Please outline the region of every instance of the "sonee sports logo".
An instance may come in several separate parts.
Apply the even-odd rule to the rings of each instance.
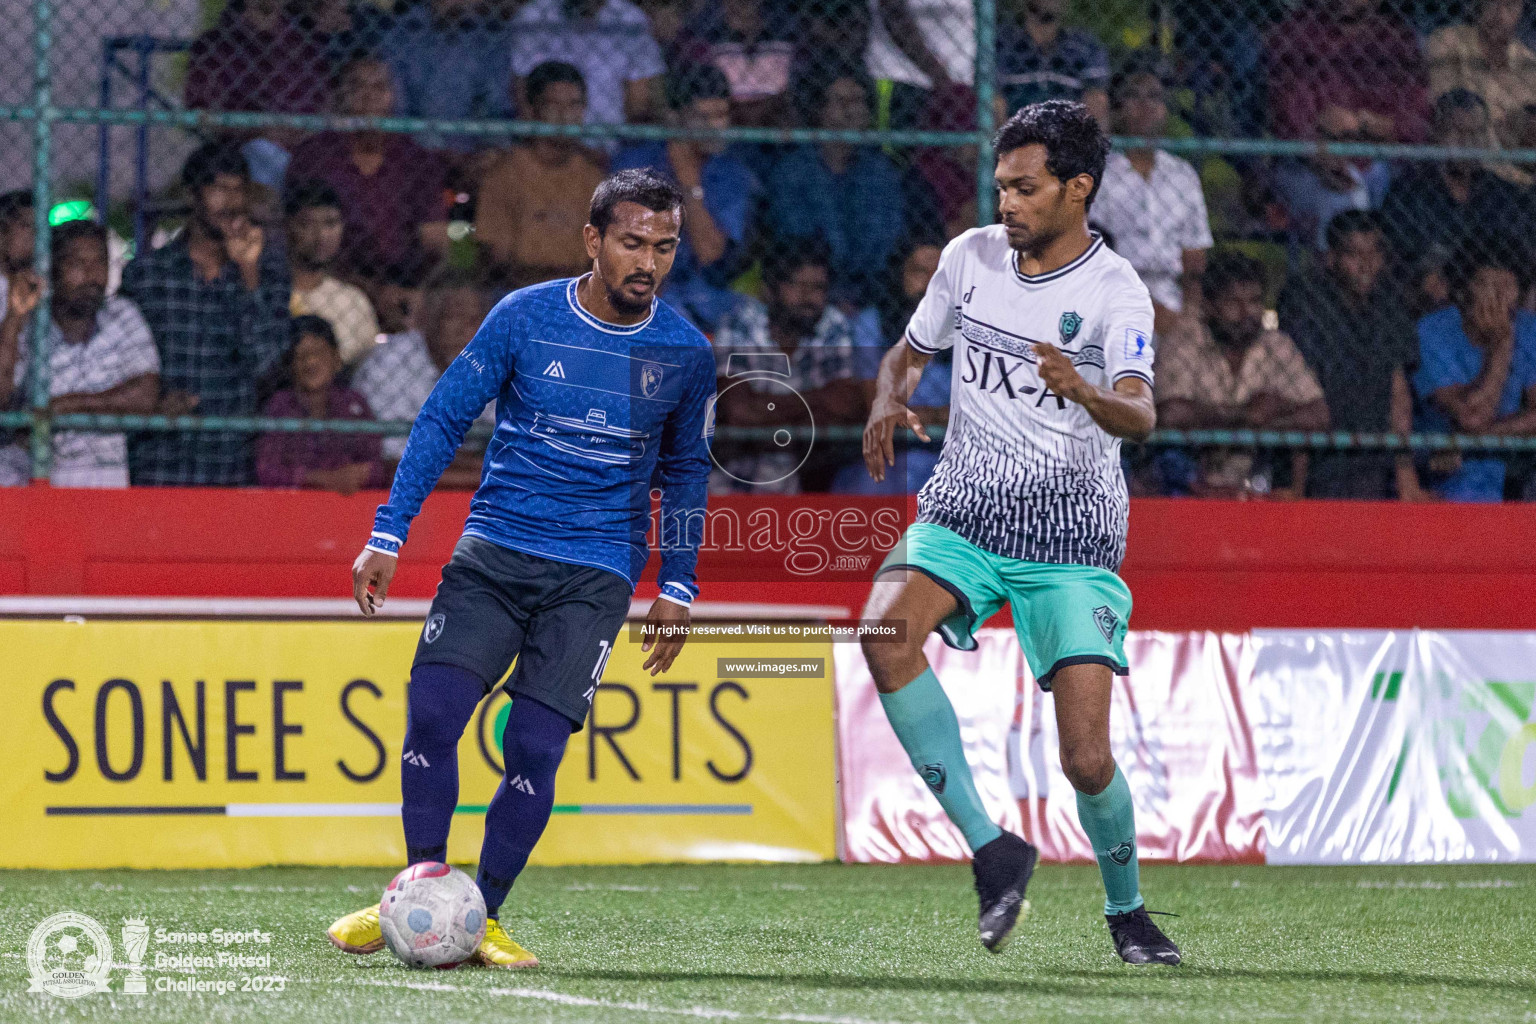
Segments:
[[[510,787],[528,795],[536,795],[532,782],[519,774],[512,776],[508,783]]]
[[[401,760],[419,767],[431,767],[428,761],[423,755],[415,753],[414,751],[406,751]]]
[[[1114,633],[1120,622],[1117,614],[1107,606],[1099,606],[1093,609],[1093,615],[1095,623],[1101,633],[1105,638],[1107,642],[1113,642]]]
[[[1123,866],[1128,864],[1134,853],[1134,840],[1127,840],[1107,850],[1106,854],[1115,864]]]

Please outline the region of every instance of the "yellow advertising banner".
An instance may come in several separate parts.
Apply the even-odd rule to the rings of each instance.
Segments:
[[[289,864],[382,865],[404,863],[399,781],[409,668],[420,625],[381,622],[105,621],[84,622],[0,621],[0,695],[13,722],[0,789],[0,868],[197,868]],[[830,678],[728,678],[720,656],[831,660],[830,643],[690,643],[665,676],[642,672],[643,655],[626,628],[616,643],[586,727],[574,735],[558,777],[555,814],[531,862],[543,864],[598,864],[716,860],[819,861],[835,857],[832,684]],[[509,699],[498,690],[483,702],[460,744],[460,794],[450,842],[450,860],[477,860],[485,811],[500,778],[500,727]]]

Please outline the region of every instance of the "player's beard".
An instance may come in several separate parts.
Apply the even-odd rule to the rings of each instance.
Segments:
[[[639,302],[632,300],[621,291],[623,285],[629,283],[630,279],[626,278],[617,289],[603,281],[610,305],[617,311],[626,316],[636,316],[644,314],[651,308],[651,297]],[[654,281],[651,294],[654,295]]]

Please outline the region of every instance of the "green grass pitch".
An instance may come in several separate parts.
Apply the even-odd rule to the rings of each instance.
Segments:
[[[322,932],[333,918],[375,899],[388,870],[298,868],[191,872],[0,872],[0,1021],[373,1023],[377,1022],[678,1022],[721,1021],[841,1024],[1101,1020],[1126,1024],[1155,1021],[1536,1021],[1536,866],[1303,868],[1150,866],[1142,872],[1150,907],[1182,915],[1162,922],[1185,950],[1184,966],[1128,968],[1114,957],[1100,913],[1102,894],[1092,867],[1043,865],[1030,892],[1034,910],[1004,954],[991,956],[977,944],[969,872],[963,867],[818,866],[702,866],[530,869],[514,888],[504,919],[544,963],[534,971],[408,971],[387,952],[354,958],[331,948]],[[192,931],[264,929],[273,933],[271,972],[286,978],[282,992],[211,994],[154,992],[155,978],[187,976],[149,970],[150,995],[122,995],[122,971],[113,972],[111,992],[69,1000],[27,993],[26,941],[36,922],[66,908],[90,915],[105,925],[124,963],[119,931],[124,916],[145,916],[151,928]],[[200,971],[207,980],[270,972]]]

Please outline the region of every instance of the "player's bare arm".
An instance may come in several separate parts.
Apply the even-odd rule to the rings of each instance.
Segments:
[[[1135,441],[1144,441],[1156,426],[1157,416],[1151,388],[1144,380],[1134,377],[1121,378],[1111,390],[1088,383],[1079,373],[1065,354],[1055,346],[1047,343],[1038,343],[1032,347],[1039,360],[1039,376],[1051,391],[1083,407],[1099,427],[1112,436]]]
[[[642,652],[649,652],[649,656],[642,666],[642,670],[648,670],[652,676],[667,672],[685,644],[691,617],[689,607],[658,597],[652,604],[642,629]]]
[[[883,482],[887,465],[895,465],[894,432],[898,427],[907,427],[925,442],[930,440],[921,418],[906,404],[931,357],[903,342],[895,345],[882,360],[877,378],[876,391],[862,440],[862,450],[867,469],[874,480]]]

